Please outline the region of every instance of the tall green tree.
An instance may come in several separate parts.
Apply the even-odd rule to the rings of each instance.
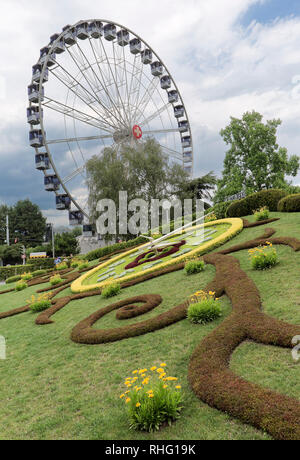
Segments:
[[[248,193],[258,192],[265,188],[269,189],[274,188],[285,188],[289,186],[286,176],[296,176],[299,169],[299,157],[295,155],[289,157],[286,148],[280,147],[277,142],[277,129],[283,123],[279,119],[270,120],[265,123],[263,121],[263,116],[259,113],[254,111],[252,112],[246,112],[241,119],[231,117],[231,122],[225,129],[221,130],[220,134],[226,144],[230,147],[226,154],[224,165],[223,177],[218,183],[218,188],[215,198],[215,202],[224,201],[225,197],[238,193],[244,189]]]
[[[217,179],[213,172],[209,172],[209,173],[205,175],[190,181],[185,184],[182,189],[179,193],[179,196],[183,195],[184,198],[189,198],[194,200],[198,199],[199,200],[206,200],[211,201],[213,198],[213,193],[217,184]]]
[[[112,199],[115,203],[118,210],[119,207],[119,191],[126,191],[128,195],[128,201],[138,198],[143,199],[149,203],[151,199],[167,199],[177,195],[177,191],[182,189],[188,180],[188,176],[181,165],[175,164],[170,162],[168,156],[163,153],[159,144],[153,139],[148,139],[136,148],[125,146],[118,152],[110,148],[105,149],[101,156],[94,156],[87,164],[87,182],[89,190],[89,202],[92,213],[95,219],[98,217],[96,211],[97,203],[103,199]],[[127,237],[123,235],[116,236]]]
[[[0,208],[0,244],[4,244],[6,241],[6,216],[9,215],[10,217],[11,210],[8,206],[4,205],[1,205]]]
[[[67,256],[74,255],[78,254],[80,250],[79,248],[79,244],[76,237],[76,232],[63,232],[65,233],[56,234],[54,238],[55,252],[55,256]],[[47,254],[52,257],[52,244],[48,244],[46,248]]]
[[[46,229],[46,218],[44,218],[38,206],[32,203],[29,199],[17,202],[11,209],[9,214],[10,220],[9,224],[10,230],[10,239],[12,244],[16,238],[19,243],[23,244],[27,247],[37,245],[43,242]]]

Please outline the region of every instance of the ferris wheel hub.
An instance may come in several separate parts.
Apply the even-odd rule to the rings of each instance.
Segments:
[[[142,138],[143,133],[141,128],[139,127],[141,126],[135,125],[134,124],[133,131],[133,137],[134,135],[135,139],[139,139],[138,140]]]
[[[121,130],[116,130],[113,135],[113,139],[115,143],[119,144],[120,143],[129,142],[132,136],[132,135],[129,129],[119,129]]]

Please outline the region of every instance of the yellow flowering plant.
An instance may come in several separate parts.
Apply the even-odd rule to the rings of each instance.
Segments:
[[[253,211],[253,213],[255,217],[255,221],[261,221],[269,219],[270,215],[269,208],[267,207],[263,207],[257,210]]]
[[[268,269],[278,264],[278,255],[276,250],[270,242],[267,242],[265,246],[262,246],[248,251],[251,261],[251,265],[253,269],[258,270],[263,270]]]
[[[218,220],[216,215],[214,214],[216,213],[213,213],[205,217],[205,223],[213,222]]]
[[[60,262],[62,263],[56,265],[56,270],[59,271],[65,270],[69,268],[68,267],[67,263],[63,262]]]
[[[50,278],[50,284],[53,286],[57,285],[63,282],[63,280],[59,274],[57,275],[56,275]]]
[[[21,275],[21,279],[24,281],[30,281],[33,277],[34,276],[30,273],[23,273],[25,274]]]
[[[109,281],[103,284],[102,293],[102,297],[107,298],[105,299],[110,298],[116,296],[121,292],[121,285],[119,282],[113,281]]]
[[[195,324],[205,324],[213,321],[217,319],[222,316],[222,311],[219,305],[219,299],[215,297],[215,292],[210,291],[208,292],[202,290],[195,293],[190,297],[189,302],[189,306],[187,314],[188,319]]]
[[[130,429],[152,432],[159,429],[164,422],[170,424],[179,418],[182,408],[182,396],[181,387],[178,383],[178,379],[167,375],[166,367],[167,363],[161,363],[160,366],[153,366],[149,369],[140,369],[132,372],[132,376],[127,378],[124,383],[127,389],[119,398],[125,402],[130,424]]]
[[[28,302],[29,308],[33,313],[41,312],[51,307],[51,302],[52,292],[48,293],[46,293],[38,295],[39,296],[32,295],[30,299],[26,301]]]

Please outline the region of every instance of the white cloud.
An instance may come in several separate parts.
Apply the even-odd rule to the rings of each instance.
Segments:
[[[26,143],[28,139],[19,132],[23,123],[26,130],[25,109],[27,104],[26,89],[31,77],[31,67],[37,60],[40,48],[47,44],[50,35],[61,30],[65,24],[74,23],[80,19],[97,17],[114,20],[130,28],[150,44],[167,65],[182,92],[191,119],[195,145],[197,174],[203,174],[212,169],[218,172],[222,170],[226,147],[219,135],[219,131],[228,124],[230,116],[240,117],[245,111],[254,109],[260,112],[267,118],[282,118],[283,124],[279,131],[279,144],[287,147],[291,154],[298,154],[300,139],[298,123],[300,116],[300,81],[299,74],[300,48],[300,17],[289,17],[266,24],[259,24],[255,21],[246,29],[240,25],[240,19],[250,6],[264,1],[256,0],[184,0],[149,0],[142,3],[137,0],[116,0],[99,4],[91,0],[82,1],[76,0],[41,2],[30,5],[24,0],[7,0],[1,2],[0,56],[1,60],[0,91],[1,104],[0,123],[0,158],[15,151],[30,153]],[[63,222],[67,215],[47,210],[49,217]],[[68,156],[61,156],[61,165],[67,167]],[[14,168],[22,168],[22,158]]]

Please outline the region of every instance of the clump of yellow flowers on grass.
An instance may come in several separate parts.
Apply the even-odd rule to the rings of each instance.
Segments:
[[[206,324],[216,320],[222,316],[222,310],[219,304],[219,299],[215,297],[216,293],[211,291],[207,292],[202,290],[197,292],[190,296],[188,309],[187,316],[191,323],[196,324]]]
[[[268,269],[274,266],[278,263],[278,255],[276,250],[270,242],[266,242],[266,245],[264,246],[249,250],[249,255],[251,259],[251,264],[253,269],[258,270],[263,270]]]
[[[36,313],[41,312],[51,307],[51,298],[53,294],[51,291],[50,293],[46,293],[38,295],[39,296],[32,295],[30,299],[26,301],[28,305],[30,310],[34,313]]]
[[[182,407],[182,395],[181,388],[176,377],[167,375],[167,363],[162,363],[158,366],[153,366],[149,369],[140,369],[133,371],[130,377],[126,378],[124,384],[127,389],[120,397],[125,403],[130,423],[130,428],[132,429],[151,432],[159,430],[162,424],[166,423],[170,425],[179,418]]]

